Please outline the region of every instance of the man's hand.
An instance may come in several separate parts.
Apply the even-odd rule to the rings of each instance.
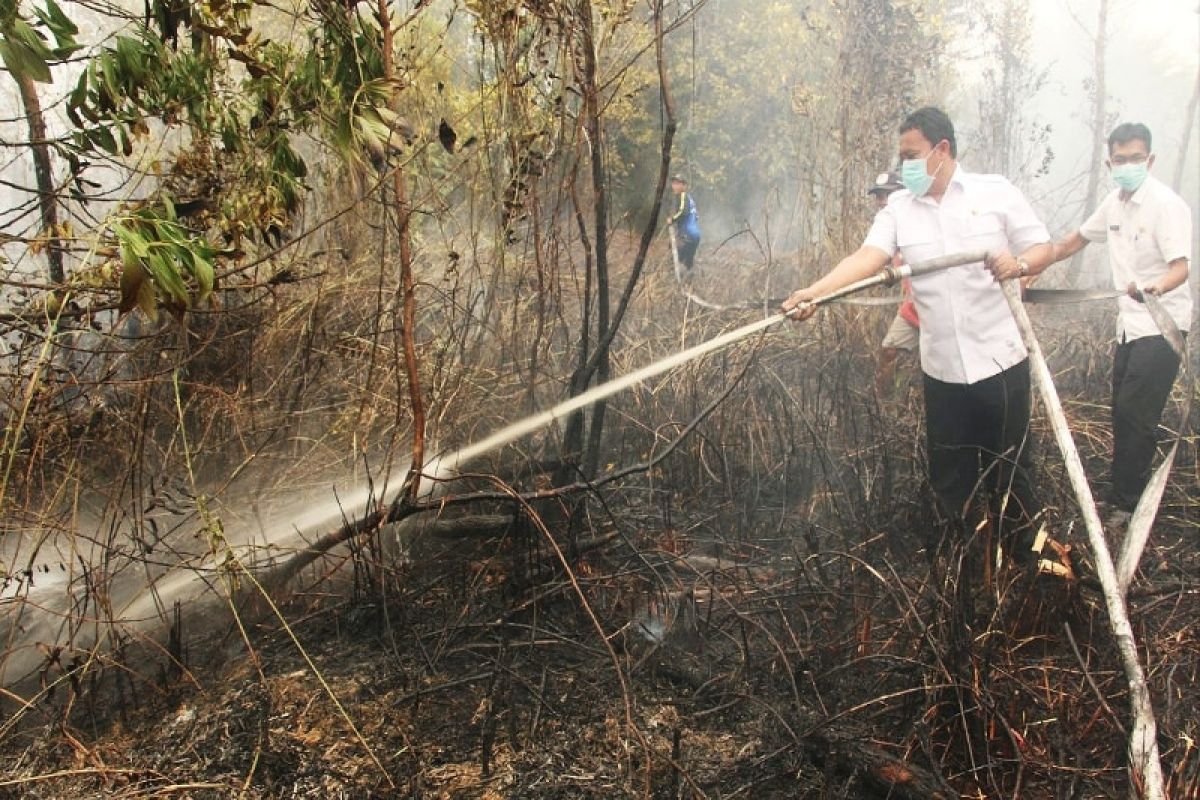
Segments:
[[[1139,289],[1135,282],[1130,282],[1126,289],[1127,295],[1139,303],[1145,303],[1143,294],[1150,294],[1158,297],[1162,295],[1163,291],[1162,287],[1157,282]]]
[[[795,321],[805,321],[816,313],[817,307],[810,302],[817,296],[809,287],[794,291],[783,303],[781,307],[782,311],[790,316]]]
[[[1024,277],[1022,267],[1016,258],[1006,249],[992,254],[985,260],[985,265],[992,274],[997,282],[1001,282],[1015,278]]]
[[[844,258],[827,274],[808,287],[793,292],[781,306],[782,310],[796,321],[803,321],[813,316],[817,307],[811,302],[823,295],[827,295],[852,283],[869,277],[875,274],[887,264],[891,257],[889,253],[870,245],[863,245],[858,251]]]

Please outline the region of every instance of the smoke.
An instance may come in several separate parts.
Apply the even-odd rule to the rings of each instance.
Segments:
[[[1200,65],[1200,8],[1194,0],[1158,0],[1143,3],[1109,0],[1106,79],[1110,128],[1121,121],[1141,121],[1151,129],[1157,160],[1153,173],[1169,184],[1185,147],[1183,137],[1186,115]],[[1049,142],[1056,158],[1041,187],[1045,197],[1042,207],[1052,231],[1061,232],[1082,220],[1080,176],[1086,175],[1091,160],[1089,99],[1088,93],[1094,70],[1093,59],[1099,0],[1056,0],[1034,4],[1034,53],[1049,68],[1047,87],[1031,101],[1030,113],[1053,127]],[[1180,192],[1195,212],[1200,208],[1200,127],[1193,126],[1186,147],[1186,160]]]

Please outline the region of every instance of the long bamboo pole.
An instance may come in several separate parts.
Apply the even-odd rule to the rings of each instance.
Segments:
[[[1092,493],[1047,364],[1021,299],[1017,280],[1010,280],[1002,284],[1003,291],[1029,354],[1032,377],[1042,399],[1082,513],[1107,608],[1110,624],[1129,684],[1133,726],[1128,747],[1131,788],[1131,797],[1146,800],[1166,800],[1157,740],[1156,720],[1122,591],[1104,535]]]

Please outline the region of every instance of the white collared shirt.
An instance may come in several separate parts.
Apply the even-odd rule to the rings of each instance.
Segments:
[[[1150,175],[1126,201],[1121,200],[1119,190],[1113,190],[1080,228],[1079,234],[1089,242],[1106,242],[1114,288],[1123,290],[1132,282],[1141,287],[1154,281],[1166,273],[1170,262],[1180,258],[1190,261],[1192,237],[1192,216],[1186,202],[1168,187]],[[1123,294],[1118,301],[1117,338],[1128,340],[1159,334],[1159,329],[1144,305]],[[1181,286],[1161,296],[1161,303],[1182,331],[1190,329],[1193,303],[1189,282],[1185,281]]]
[[[907,263],[913,264],[938,256],[974,250],[1008,250],[1015,255],[1050,240],[1049,233],[1020,191],[1002,176],[969,173],[957,166],[940,203],[929,197],[918,198],[905,189],[892,193],[887,206],[879,211],[864,243],[890,254],[899,250]],[[950,383],[971,384],[992,376],[1019,363],[1028,355],[1001,289],[981,261],[912,279],[913,295],[920,320],[920,349],[922,370],[934,379]]]

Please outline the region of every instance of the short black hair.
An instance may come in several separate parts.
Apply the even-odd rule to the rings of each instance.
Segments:
[[[957,146],[953,124],[947,115],[940,109],[931,106],[927,106],[910,113],[901,124],[898,132],[902,134],[913,129],[919,130],[926,139],[935,147],[942,140],[948,140],[951,158],[957,158]]]
[[[1108,148],[1110,155],[1115,145],[1127,143],[1134,140],[1140,140],[1144,142],[1147,153],[1151,152],[1152,142],[1151,133],[1147,126],[1142,123],[1121,123],[1108,136]]]

